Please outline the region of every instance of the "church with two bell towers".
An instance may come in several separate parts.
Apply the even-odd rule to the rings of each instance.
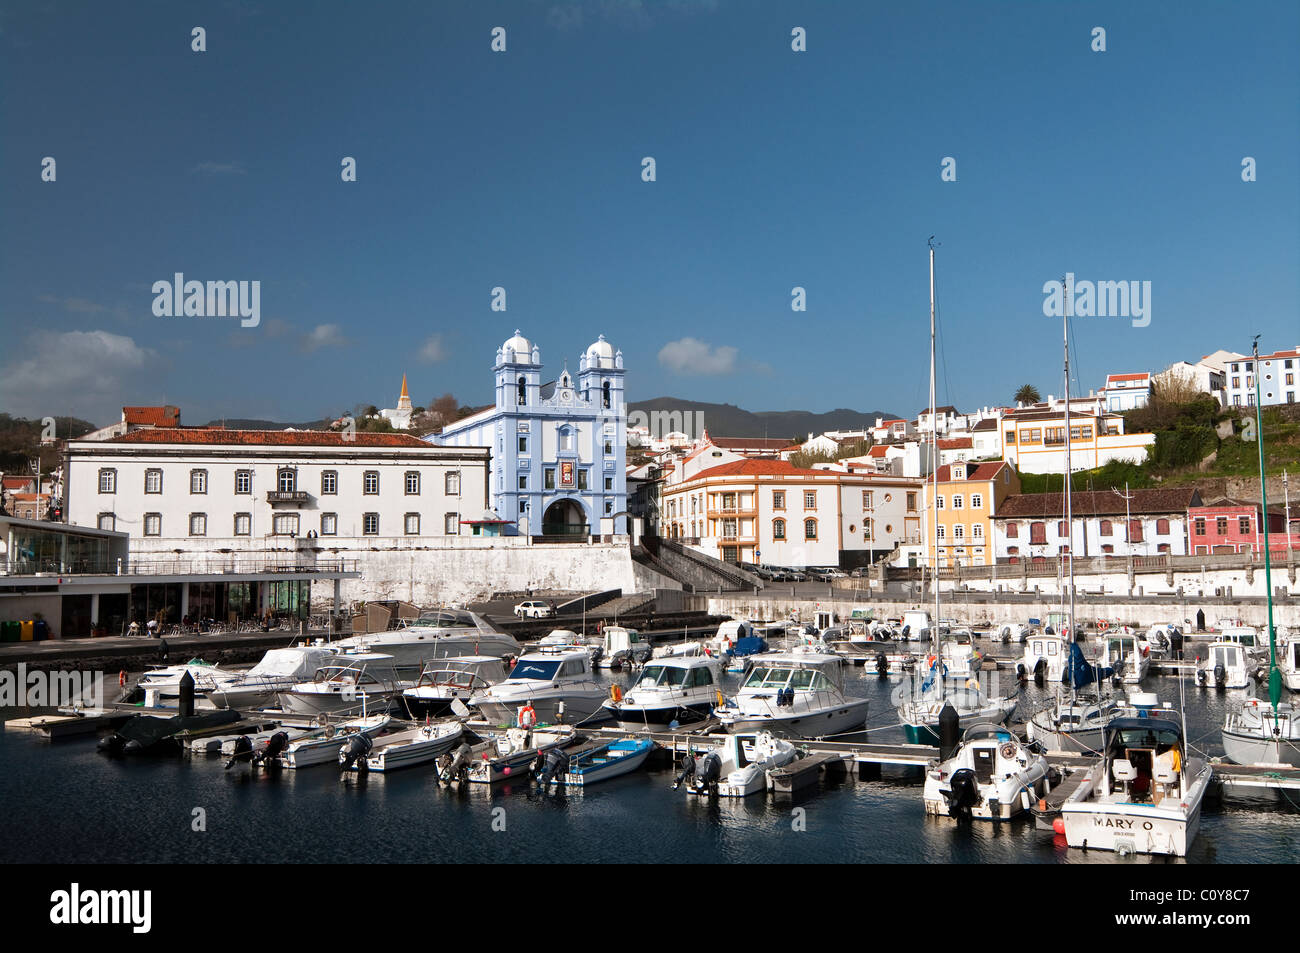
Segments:
[[[490,447],[489,504],[510,535],[574,537],[628,532],[626,477],[626,425],[623,358],[601,335],[580,357],[576,378],[566,365],[557,378],[543,383],[540,349],[517,330],[497,351],[494,365],[495,401],[492,407],[450,425],[428,440],[446,447]]]

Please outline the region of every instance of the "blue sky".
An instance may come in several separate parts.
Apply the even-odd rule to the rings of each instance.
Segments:
[[[1137,329],[1124,317],[1075,319],[1077,387],[1098,387],[1107,372],[1155,369],[1222,348],[1246,350],[1256,332],[1267,350],[1300,344],[1300,4],[1278,3],[766,3],[749,0],[539,0],[527,3],[0,3],[0,410],[31,416],[71,413],[105,424],[123,403],[177,403],[190,424],[224,416],[303,420],[370,402],[392,407],[403,371],[418,405],[449,390],[470,404],[490,401],[493,351],[517,327],[538,344],[552,376],[602,332],[625,353],[629,394],[730,402],[752,410],[857,408],[913,413],[927,402],[927,237],[938,236],[942,335],[939,398],[965,408],[1007,401],[1021,382],[1060,393],[1060,323],[1043,316],[1043,283],[1069,271],[1081,279],[1151,281],[1151,324]],[[229,318],[155,318],[151,285],[180,271],[189,279],[261,281],[261,325],[245,329]],[[341,157],[356,157],[358,182],[340,181]],[[191,52],[191,27],[206,28],[207,52]],[[792,287],[806,288],[807,312],[791,312]],[[1257,159],[1257,182],[1241,181],[1242,157]],[[490,310],[494,286],[506,288],[508,312]],[[506,27],[506,53],[489,49],[494,26]],[[642,157],[656,158],[657,182],[641,181]],[[807,29],[807,52],[791,51],[793,27]],[[940,181],[943,157],[956,158],[957,181]],[[56,182],[40,181],[44,156],[57,160]],[[1106,53],[1091,51],[1093,27],[1106,29]]]

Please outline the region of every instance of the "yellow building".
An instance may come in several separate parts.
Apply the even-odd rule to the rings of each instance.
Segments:
[[[1020,493],[1021,485],[1019,475],[1006,461],[982,462],[961,462],[940,467],[937,474],[937,491],[932,481],[926,481],[925,526],[924,540],[928,566],[935,566],[935,540],[932,520],[937,514],[938,544],[938,563],[939,567],[991,565],[994,561],[992,518],[1007,496]]]

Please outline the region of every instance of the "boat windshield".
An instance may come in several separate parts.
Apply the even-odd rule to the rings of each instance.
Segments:
[[[791,670],[780,668],[757,667],[750,674],[741,688],[754,688],[775,689],[784,688],[791,675]]]
[[[1221,664],[1227,667],[1235,666],[1237,662],[1237,651],[1235,647],[1231,646],[1215,646],[1213,658],[1215,665]]]
[[[1126,749],[1154,749],[1159,752],[1165,750],[1179,743],[1179,736],[1176,731],[1145,728],[1128,728],[1120,730],[1117,745]]]
[[[510,679],[527,679],[550,680],[554,678],[561,664],[561,660],[546,660],[520,659],[510,673]]]
[[[650,665],[645,668],[637,687],[646,688],[658,686],[675,687],[684,685],[688,673],[687,669],[674,666]]]

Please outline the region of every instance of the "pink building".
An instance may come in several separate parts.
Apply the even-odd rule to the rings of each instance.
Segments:
[[[1247,553],[1263,553],[1263,528],[1260,521],[1261,508],[1259,503],[1228,498],[1222,498],[1201,506],[1188,507],[1188,552],[1193,555]],[[1288,547],[1300,550],[1300,533],[1293,532],[1287,537],[1284,511],[1282,507],[1270,505],[1268,523],[1270,550],[1285,553]]]

